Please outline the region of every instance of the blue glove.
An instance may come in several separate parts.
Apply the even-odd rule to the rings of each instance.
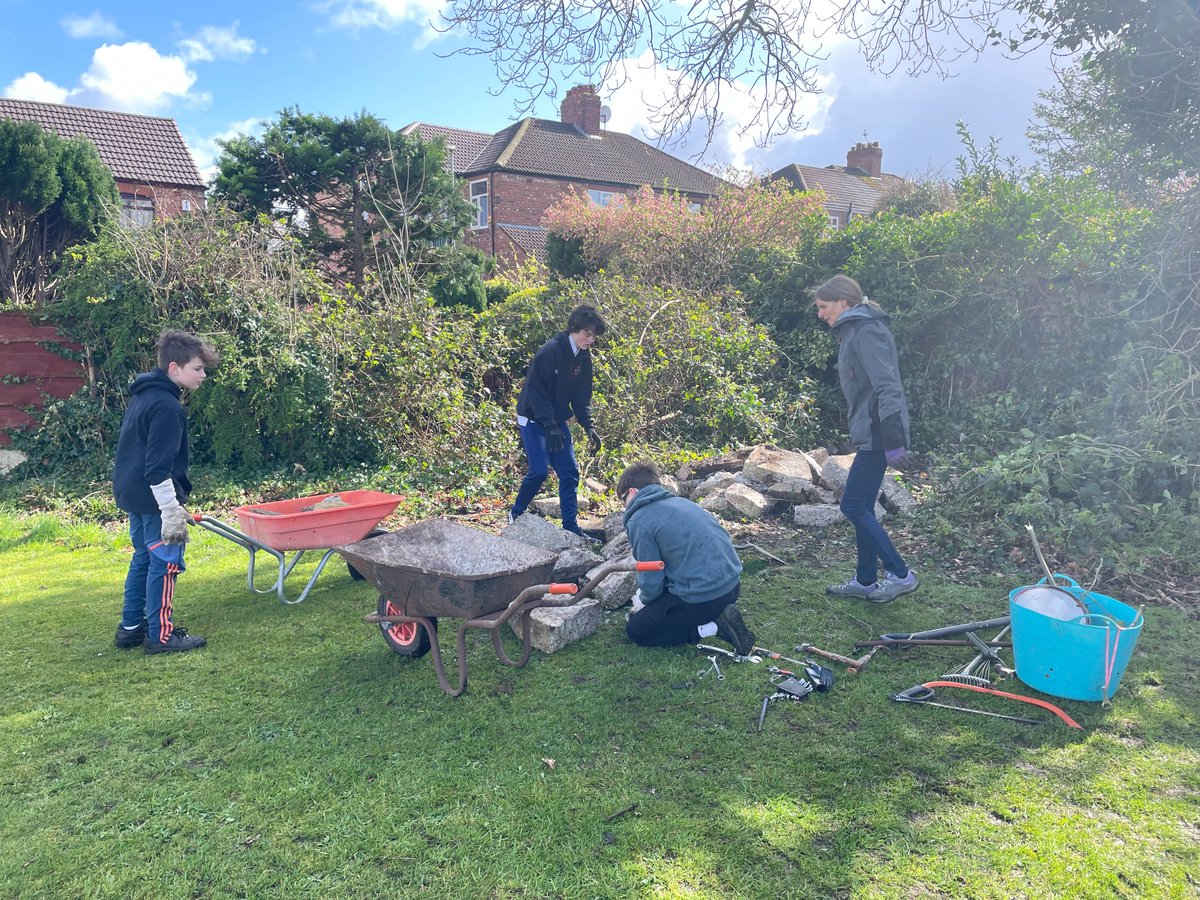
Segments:
[[[561,430],[556,426],[552,426],[546,429],[546,449],[549,454],[555,454],[561,452],[564,446],[564,436]]]
[[[885,451],[885,458],[888,465],[897,466],[903,464],[907,459],[909,455],[906,448],[902,447]]]

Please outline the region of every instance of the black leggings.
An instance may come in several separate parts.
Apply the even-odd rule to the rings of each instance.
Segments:
[[[715,621],[723,609],[737,600],[740,590],[740,581],[729,593],[703,603],[690,603],[667,591],[635,613],[631,614],[627,623],[627,636],[636,644],[649,648],[699,642],[698,626]]]

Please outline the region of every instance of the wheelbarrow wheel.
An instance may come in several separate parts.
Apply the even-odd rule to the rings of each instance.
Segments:
[[[349,575],[355,581],[362,581],[366,578],[353,566],[348,562],[346,563]],[[363,540],[372,538],[387,534],[388,530],[376,528],[370,531]]]
[[[384,641],[393,652],[415,658],[422,656],[430,650],[430,638],[423,626],[415,622],[401,622],[391,623],[381,622],[379,625]],[[383,615],[394,615],[400,611],[392,602],[381,596],[378,605],[378,614]],[[436,618],[431,618],[434,624],[436,629]]]

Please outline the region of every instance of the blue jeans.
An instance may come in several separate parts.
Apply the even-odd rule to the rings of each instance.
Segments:
[[[524,513],[543,485],[552,466],[558,478],[559,496],[563,529],[578,532],[577,515],[578,511],[577,490],[579,479],[579,472],[573,452],[571,432],[565,423],[558,423],[564,437],[562,450],[552,454],[547,451],[545,429],[535,421],[530,420],[520,428],[528,463],[528,470],[522,481],[511,512],[514,519]]]
[[[152,642],[166,642],[174,629],[171,619],[174,588],[177,575],[184,568],[182,563],[169,563],[153,553],[150,546],[161,543],[162,520],[159,514],[130,513],[129,533],[134,552],[129,567],[124,589],[124,604],[121,622],[123,626],[132,628],[144,622],[148,626],[147,639]]]
[[[875,515],[874,508],[879,495],[886,468],[884,451],[870,451],[858,450],[851,466],[840,504],[841,511],[855,529],[858,555],[856,577],[860,584],[867,585],[875,583],[878,576],[878,566],[881,561],[887,571],[901,577],[907,576],[909,569]]]

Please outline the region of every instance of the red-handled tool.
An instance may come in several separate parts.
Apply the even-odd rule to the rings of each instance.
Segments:
[[[565,594],[572,595],[578,593],[578,585],[571,583],[550,583],[548,593],[551,594]]]
[[[1081,726],[1063,710],[1053,704],[1038,698],[1028,697],[995,689],[949,681],[933,681],[922,684],[926,688],[959,688],[1002,697],[1038,706],[1052,712],[1066,723],[1070,727],[1082,730]]]
[[[662,561],[645,561],[645,562],[636,562],[636,571],[661,571],[665,569],[665,563]]]

